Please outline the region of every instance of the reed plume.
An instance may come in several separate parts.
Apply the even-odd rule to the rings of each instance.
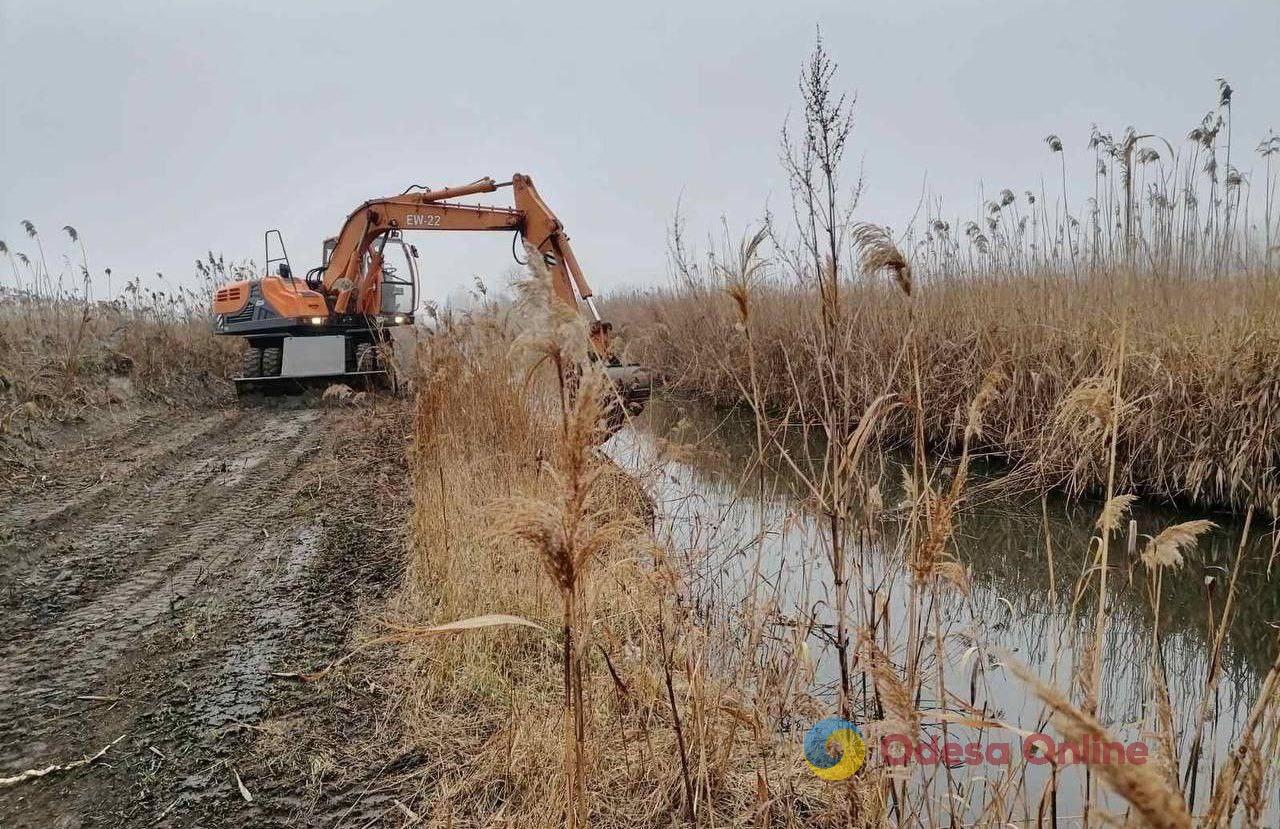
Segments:
[[[1142,553],[1142,561],[1151,569],[1162,567],[1179,568],[1183,562],[1183,553],[1194,548],[1199,536],[1217,526],[1214,522],[1202,519],[1177,524],[1169,527],[1150,540]]]
[[[900,289],[909,297],[912,292],[912,269],[906,258],[896,245],[887,229],[876,224],[861,222],[853,225],[852,236],[853,243],[858,252],[860,269],[865,275],[872,276],[885,270],[889,271]]]
[[[609,380],[602,370],[585,361],[587,350],[586,330],[579,317],[553,294],[550,275],[535,250],[529,249],[530,277],[516,286],[521,296],[517,308],[525,327],[517,346],[533,358],[530,379],[539,366],[549,363],[554,369],[559,390],[561,428],[554,462],[546,470],[551,482],[549,497],[512,497],[500,500],[492,507],[494,537],[509,539],[536,556],[560,591],[562,609],[566,824],[571,827],[584,826],[587,818],[586,794],[587,704],[584,698],[583,656],[589,647],[591,622],[584,593],[590,568],[595,557],[639,529],[634,518],[619,518],[611,505],[601,505],[595,491],[607,466],[595,450],[604,435]]]

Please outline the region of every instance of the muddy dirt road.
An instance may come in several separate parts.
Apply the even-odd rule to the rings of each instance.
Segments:
[[[102,420],[62,440],[32,479],[0,495],[0,778],[81,758],[112,745],[99,761],[76,769],[0,787],[0,827],[330,825],[354,817],[343,786],[328,782],[328,748],[361,728],[358,690],[335,699],[335,692],[272,677],[272,672],[313,668],[341,654],[361,603],[375,602],[394,579],[396,520],[343,491],[352,469],[328,427],[341,413],[317,408],[250,407],[207,410],[186,415],[136,412]]]

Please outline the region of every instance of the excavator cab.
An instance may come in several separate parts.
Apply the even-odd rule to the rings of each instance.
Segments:
[[[370,247],[364,258],[363,268],[366,272],[374,265],[374,254],[381,257],[381,273],[378,291],[380,297],[379,312],[392,318],[401,317],[410,318],[417,306],[419,277],[418,262],[419,255],[416,246],[405,242],[401,231],[393,231],[378,238]],[[308,284],[316,290],[320,287],[320,276],[328,265],[337,243],[337,237],[332,237],[324,241],[322,252],[322,266],[309,274]]]
[[[417,305],[417,290],[418,276],[416,247],[406,243],[398,230],[393,232],[371,246],[371,251],[381,256],[380,312],[384,315],[399,316],[411,316]]]

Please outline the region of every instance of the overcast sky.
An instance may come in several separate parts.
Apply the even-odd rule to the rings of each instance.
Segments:
[[[867,186],[859,217],[901,227],[915,210],[924,182],[957,214],[972,215],[980,187],[1024,189],[1060,175],[1042,140],[1050,132],[1062,135],[1083,189],[1091,168],[1084,151],[1092,121],[1118,134],[1129,124],[1179,140],[1215,102],[1219,75],[1235,86],[1235,164],[1246,171],[1258,161],[1252,151],[1269,127],[1280,129],[1280,2],[1276,0],[1062,0],[914,2],[541,2],[57,2],[53,0],[0,0],[0,240],[35,254],[19,223],[30,218],[42,232],[52,268],[68,250],[63,224],[80,229],[93,271],[193,281],[192,260],[208,251],[261,260],[262,231],[282,228],[297,272],[318,263],[321,243],[357,203],[418,183],[439,186],[527,172],[565,224],[590,281],[603,290],[665,281],[665,231],[679,201],[694,236],[714,230],[722,216],[735,231],[788,200],[778,160],[778,128],[798,103],[797,75],[820,24],[844,89],[859,94],[851,155],[864,160]],[[443,234],[420,239],[427,296],[444,296],[477,275],[500,282],[510,266],[507,236]],[[13,282],[8,263],[0,261],[0,282]]]

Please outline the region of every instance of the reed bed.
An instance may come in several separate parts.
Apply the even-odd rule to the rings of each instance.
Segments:
[[[1090,410],[1101,377],[1123,360],[1125,412],[1117,445],[1117,487],[1149,496],[1241,510],[1251,505],[1276,513],[1280,505],[1280,278],[1273,274],[1238,274],[1218,280],[1165,282],[1143,274],[1111,274],[1073,283],[1052,272],[998,280],[977,279],[917,285],[910,297],[882,282],[851,281],[843,287],[835,359],[845,380],[839,390],[842,410],[859,413],[886,391],[918,395],[929,402],[920,428],[931,447],[955,451],[966,427],[968,406],[989,370],[998,366],[1008,377],[986,407],[986,423],[973,451],[1010,463],[1019,473],[1009,482],[1031,489],[1062,487],[1074,494],[1103,490],[1109,460],[1095,433],[1102,425]],[[626,324],[633,356],[663,371],[669,386],[730,406],[742,402],[751,373],[735,302],[719,285],[690,285],[616,299],[610,306]],[[759,403],[773,413],[811,420],[819,416],[820,381],[820,314],[808,288],[778,280],[753,286],[751,336]],[[883,436],[890,446],[909,443],[915,424],[900,416],[891,420]],[[913,330],[921,370],[917,379],[903,353],[902,333]],[[1123,354],[1118,348],[1120,330],[1126,330]]]
[[[759,231],[692,256],[678,220],[670,240],[677,287],[614,299],[610,311],[627,322],[632,355],[664,371],[669,384],[751,412],[755,432],[731,501],[769,502],[768,470],[786,470],[799,508],[770,523],[764,510],[698,516],[683,533],[663,538],[664,561],[677,562],[708,665],[732,679],[755,712],[781,712],[772,727],[795,739],[784,723],[826,712],[857,722],[869,744],[869,765],[849,784],[822,791],[847,826],[865,820],[894,825],[1256,825],[1274,808],[1275,749],[1280,746],[1280,640],[1266,632],[1275,661],[1245,688],[1244,714],[1229,729],[1223,709],[1225,637],[1236,611],[1247,542],[1276,510],[1277,277],[1269,255],[1273,218],[1267,196],[1265,250],[1241,226],[1240,175],[1218,180],[1218,134],[1229,121],[1231,89],[1222,82],[1218,109],[1190,137],[1197,149],[1171,166],[1205,178],[1209,208],[1185,198],[1181,222],[1145,224],[1134,200],[1137,151],[1148,137],[1127,130],[1120,142],[1094,131],[1102,176],[1123,167],[1121,188],[1095,196],[1086,228],[1060,205],[1061,245],[1046,244],[1045,215],[1001,236],[1014,196],[1002,193],[962,247],[935,249],[945,226],[922,246],[852,217],[863,181],[842,181],[843,157],[853,131],[852,100],[833,91],[836,67],[819,43],[801,72],[802,122],[783,129],[783,162],[791,181],[793,221],[768,220]],[[1059,486],[1100,496],[1094,532],[1077,568],[1056,574],[1070,589],[1060,630],[1036,643],[1039,672],[991,644],[997,620],[975,604],[973,576],[956,543],[974,496],[973,465],[992,455],[1014,464],[1003,485],[1040,491]],[[1127,514],[1138,493],[1237,507],[1246,516],[1232,565],[1206,578],[1208,643],[1196,680],[1170,695],[1167,585],[1198,575],[1183,568],[1212,524],[1206,518],[1141,528]],[[1059,754],[1042,775],[1034,752],[984,766],[893,755],[877,738],[995,740],[1047,729],[1066,740],[1112,743],[1136,727],[1152,757],[1150,764],[1095,763],[1071,776]],[[1122,572],[1147,583],[1150,640],[1128,651],[1114,649],[1116,581]],[[1117,712],[1111,681],[1119,660],[1146,673],[1149,698],[1138,712]],[[1013,683],[1042,706],[1029,720],[1005,719],[998,691]],[[770,559],[769,539],[790,534],[800,541]],[[1054,581],[1054,550],[1030,550]],[[713,826],[721,816],[693,811],[685,820]],[[888,445],[906,450],[902,464],[885,462]],[[736,522],[730,547],[716,532]],[[742,811],[725,823],[760,821]],[[1209,748],[1228,734],[1230,751]],[[664,452],[698,451],[664,442]]]
[[[36,253],[31,256],[0,241],[0,251],[8,260],[12,277],[0,285],[0,445],[14,469],[26,466],[30,447],[39,444],[51,426],[86,418],[101,409],[138,403],[190,405],[229,398],[228,380],[238,358],[239,344],[213,334],[208,304],[213,282],[229,274],[226,262],[211,256],[197,268],[205,280],[204,290],[171,286],[161,280],[159,289],[146,288],[138,276],[112,286],[110,268],[93,277],[80,233],[71,226],[63,227],[64,250],[52,270],[45,256],[45,243],[34,225],[24,221],[25,235]]]
[[[687,230],[677,216],[670,237],[671,287],[614,296],[609,311],[625,324],[634,357],[663,372],[671,386],[729,406],[753,397],[770,413],[815,422],[838,412],[847,431],[872,401],[889,392],[928,402],[919,435],[932,448],[956,453],[964,436],[969,404],[992,369],[1006,374],[971,450],[1010,463],[1028,489],[1061,487],[1073,494],[1104,492],[1111,460],[1095,438],[1105,426],[1090,414],[1102,378],[1122,363],[1124,415],[1116,443],[1115,486],[1152,497],[1242,511],[1251,505],[1276,515],[1280,500],[1280,288],[1279,136],[1270,133],[1248,154],[1231,144],[1232,87],[1219,78],[1217,101],[1183,138],[1170,140],[1129,127],[1115,135],[1093,125],[1087,141],[1095,169],[1069,177],[1063,137],[1048,135],[1045,152],[1062,160],[1060,183],[984,194],[979,215],[954,218],[930,197],[901,234],[853,218],[865,181],[842,178],[845,149],[852,142],[853,104],[832,86],[836,68],[820,46],[801,73],[801,122],[783,127],[782,160],[791,185],[791,214],[770,214],[745,238],[713,238],[702,252],[690,249]],[[907,445],[917,425],[899,415],[882,432],[890,444]],[[907,330],[913,353],[902,351]],[[741,318],[749,294],[750,320]]]
[[[783,733],[773,713],[756,709],[727,676],[713,671],[710,640],[694,622],[675,571],[651,531],[652,504],[642,488],[598,451],[608,388],[588,371],[567,395],[554,368],[556,354],[580,351],[588,343],[579,321],[556,318],[556,301],[537,289],[537,274],[513,309],[492,308],[444,321],[418,345],[413,449],[413,537],[403,585],[383,624],[406,634],[392,669],[401,746],[432,759],[411,776],[413,810],[441,825],[667,826],[676,821],[760,820],[774,826],[846,825],[849,797],[832,802],[803,765],[798,744]],[[861,825],[875,825],[881,807],[877,791],[854,785]],[[466,632],[443,636],[420,632],[462,619]]]
[[[897,394],[873,399],[840,442],[792,443],[780,437],[786,429],[836,433],[842,419],[807,422],[767,414],[752,314],[760,295],[746,289],[735,294],[738,344],[755,373],[742,394],[759,415],[755,442],[732,488],[734,504],[773,492],[763,470],[790,470],[805,517],[700,513],[686,531],[674,531],[668,503],[650,501],[636,481],[659,487],[695,446],[664,440],[651,464],[625,474],[598,453],[601,393],[589,371],[568,395],[554,358],[580,352],[587,339],[573,321],[531,310],[528,301],[443,320],[418,346],[412,455],[414,508],[404,584],[368,641],[399,643],[390,662],[365,666],[389,692],[387,757],[421,758],[400,780],[403,802],[415,818],[438,826],[773,826],[1100,825],[1116,822],[1177,826],[1259,822],[1278,771],[1265,761],[1280,738],[1276,667],[1258,681],[1233,753],[1223,756],[1214,724],[1227,680],[1222,649],[1237,598],[1235,575],[1208,623],[1213,652],[1199,681],[1165,680],[1169,584],[1193,576],[1185,568],[1208,521],[1150,528],[1135,577],[1149,581],[1153,640],[1130,654],[1155,690],[1137,728],[1152,752],[1151,764],[1090,766],[1091,776],[1043,775],[1028,756],[996,768],[901,763],[877,742],[886,735],[996,742],[1044,729],[1064,739],[1113,743],[1134,729],[1113,709],[1107,609],[1115,590],[1101,574],[1118,571],[1131,497],[1124,492],[1107,501],[1082,567],[1058,574],[1078,596],[1046,662],[1065,666],[1048,678],[991,645],[988,627],[997,621],[973,602],[973,578],[954,541],[966,521],[970,465],[1008,377],[988,370],[964,408],[958,455],[945,461],[918,441],[904,470],[885,466],[873,448],[898,416],[913,421],[918,435],[930,407]],[[834,713],[857,723],[868,745],[868,764],[848,781],[822,782],[803,762],[802,737],[809,724]],[[1006,719],[993,688],[1017,682],[1044,707],[1031,723]],[[770,536],[796,534],[799,523],[809,523],[796,561],[770,562],[763,550]],[[1095,438],[1114,448],[1124,415],[1112,397],[1095,403],[1108,426]],[[785,587],[774,565],[801,569],[801,583]],[[1200,709],[1190,721],[1173,713],[1173,704]],[[959,609],[963,626],[942,608]]]

